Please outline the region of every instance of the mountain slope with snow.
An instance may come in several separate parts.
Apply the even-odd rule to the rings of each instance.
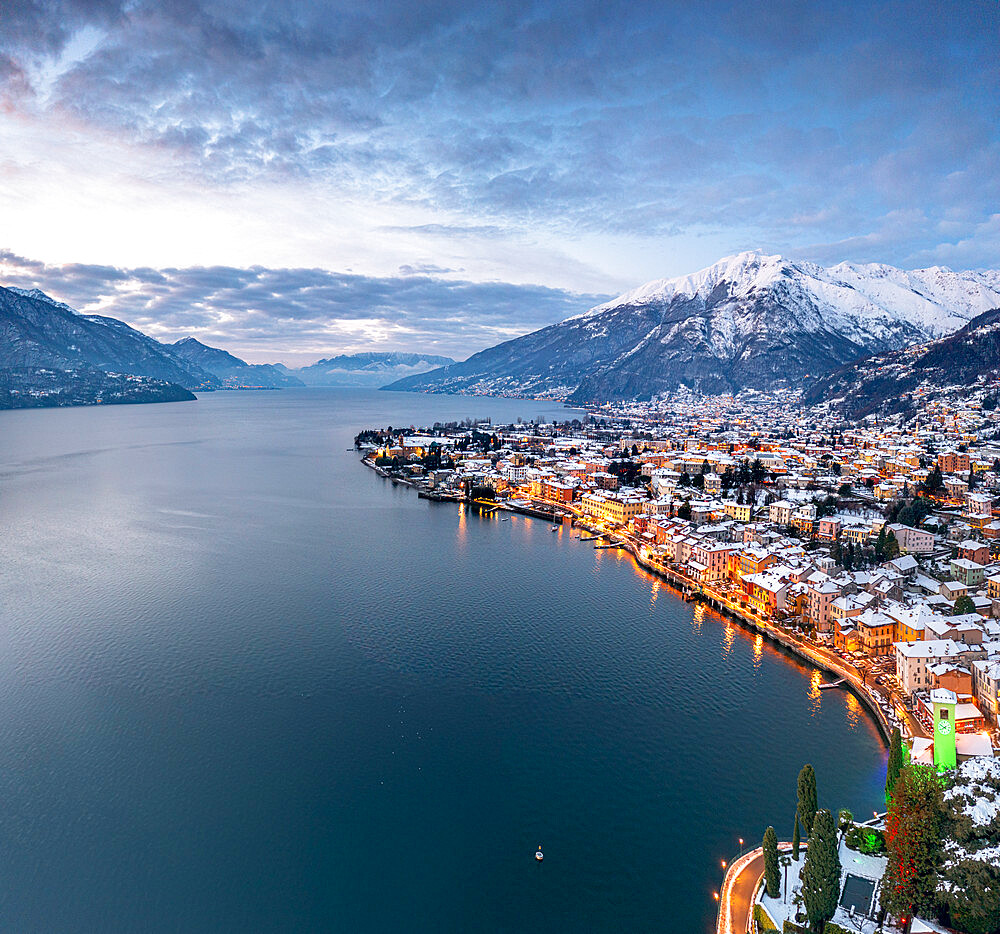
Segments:
[[[951,389],[968,398],[976,389],[995,389],[1000,382],[1000,307],[976,317],[954,334],[925,343],[879,354],[845,366],[810,385],[804,399],[807,404],[828,403],[847,417],[856,418],[875,412],[895,412],[912,408],[915,398],[928,396],[938,391]]]
[[[133,375],[176,384],[188,390],[214,388],[219,383],[211,374],[178,358],[168,347],[117,319],[98,315],[82,315],[40,291],[0,288],[0,369],[17,368],[50,368],[68,371],[87,367],[107,372]]]
[[[554,397],[580,403],[650,398],[684,385],[707,393],[801,385],[857,358],[953,333],[975,316],[1000,304],[1000,272],[956,272],[938,267],[907,272],[890,266],[843,263],[830,268],[750,251],[730,257],[691,275],[651,282],[576,317],[478,353],[462,363],[396,382],[387,388],[447,392],[472,392]]]

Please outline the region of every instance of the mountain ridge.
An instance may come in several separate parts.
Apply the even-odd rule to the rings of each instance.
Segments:
[[[207,345],[192,337],[185,337],[168,346],[177,357],[211,374],[221,382],[222,388],[263,388],[268,389],[300,387],[305,385],[302,381],[282,368],[269,364],[250,364],[227,351]]]
[[[364,352],[355,354],[343,354],[321,359],[314,364],[285,372],[293,374],[307,385],[321,387],[351,386],[377,388],[395,380],[422,373],[443,365],[451,365],[455,363],[451,357],[422,353],[396,352]]]
[[[707,393],[799,386],[855,359],[951,333],[979,313],[1000,304],[1000,272],[990,270],[955,273],[940,266],[908,272],[881,264],[841,264],[827,268],[752,251],[729,256],[694,274],[649,282],[579,315],[477,353],[464,362],[397,381],[387,389],[445,392],[472,392],[557,398],[576,404],[648,398],[684,386]]]
[[[964,394],[977,387],[995,384],[1000,378],[1000,307],[979,315],[954,334],[925,343],[875,355],[842,367],[810,386],[803,399],[806,404],[828,403],[850,417],[863,417],[878,411],[891,413],[911,407],[913,396],[960,386]]]
[[[37,290],[14,290],[0,287],[0,368],[49,368],[66,371],[91,368],[107,372],[140,376],[178,385],[188,390],[215,389],[219,381],[206,371],[181,361],[164,345],[118,319],[97,315],[83,315]]]

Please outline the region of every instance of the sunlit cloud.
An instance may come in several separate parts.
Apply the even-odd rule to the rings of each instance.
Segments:
[[[610,296],[569,292],[541,286],[491,282],[479,283],[419,273],[388,277],[373,277],[318,269],[215,266],[155,269],[148,267],[126,268],[81,264],[50,265],[0,250],[0,285],[40,289],[84,313],[114,316],[165,342],[190,335],[256,362],[312,363],[321,357],[364,350],[408,350],[430,352],[463,359],[477,349],[580,313]]]
[[[447,0],[260,4],[193,0],[51,0],[6,5],[0,15],[0,245],[54,265],[82,263],[119,267],[321,269],[374,278],[415,277],[605,293],[705,265],[726,253],[757,247],[818,261],[881,261],[906,266],[938,262],[973,267],[997,263],[992,219],[1000,202],[1000,75],[996,46],[1000,16],[996,3],[977,0],[946,10],[928,0],[906,3],[639,4],[609,0],[491,4]]]

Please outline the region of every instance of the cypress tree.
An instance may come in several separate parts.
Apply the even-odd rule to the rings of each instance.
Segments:
[[[832,918],[836,910],[840,892],[841,865],[839,859],[837,836],[834,819],[827,809],[816,812],[812,831],[809,836],[805,861],[801,875],[803,903],[811,926],[814,931],[821,931],[826,921]]]
[[[903,755],[900,731],[898,727],[893,729],[890,739],[886,784],[886,800],[887,806],[891,799],[893,789],[903,766]]]
[[[798,780],[798,797],[797,816],[806,832],[808,839],[812,832],[814,818],[818,807],[816,780],[815,773],[812,764],[806,764],[799,773]]]
[[[797,815],[794,822],[794,828],[792,842],[792,852],[793,858],[796,862],[799,860],[800,852],[800,823]]]
[[[769,826],[764,833],[762,845],[764,862],[764,873],[766,890],[769,897],[776,898],[780,896],[780,873],[779,868],[776,832],[773,826]]]

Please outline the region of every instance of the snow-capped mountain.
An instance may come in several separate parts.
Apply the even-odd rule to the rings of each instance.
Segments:
[[[653,281],[576,317],[478,353],[462,363],[396,382],[389,388],[447,392],[473,392],[555,397],[581,403],[652,397],[683,385],[707,392],[800,385],[854,359],[952,333],[980,313],[1000,305],[1000,271],[956,272],[939,267],[908,272],[881,264],[841,264],[828,268],[753,251],[731,256],[692,275]]]
[[[295,370],[288,370],[309,386],[354,387],[365,387],[378,388],[395,380],[429,371],[455,362],[451,357],[419,353],[383,352],[366,352],[321,359],[317,363]]]

